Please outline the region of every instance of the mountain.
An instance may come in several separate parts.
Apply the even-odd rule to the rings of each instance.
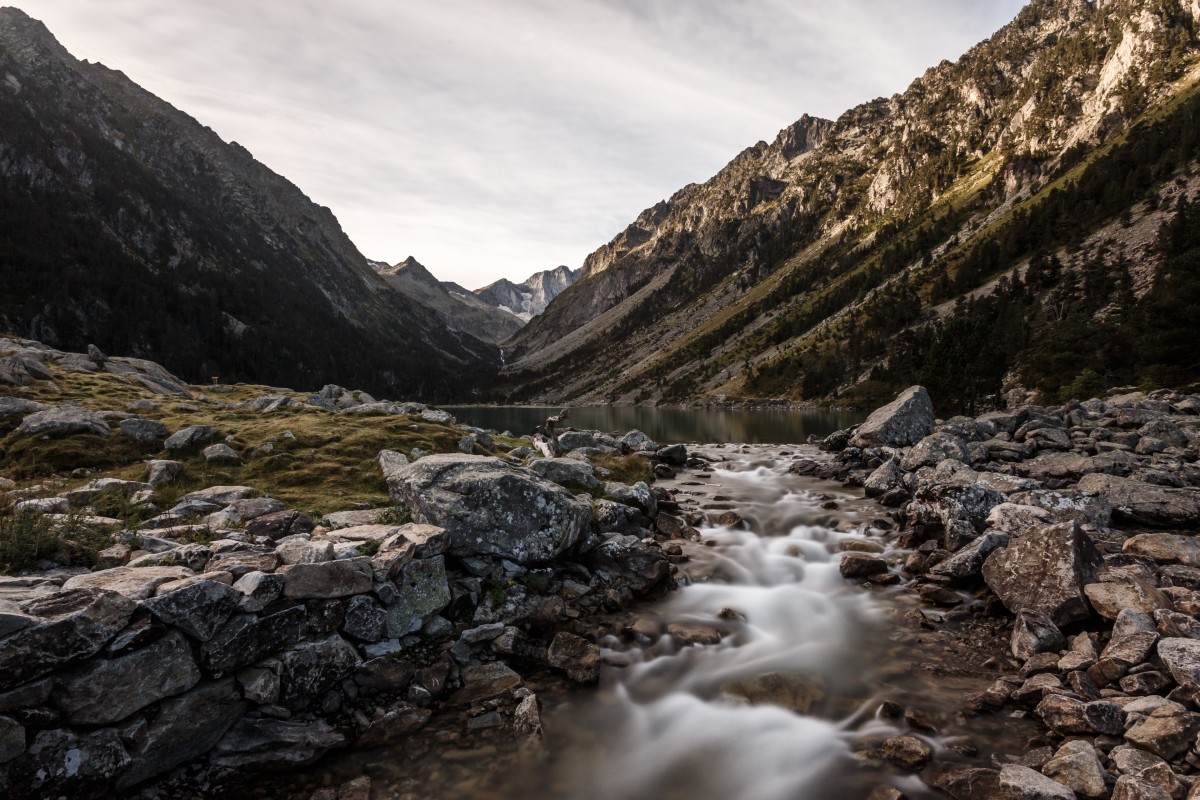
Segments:
[[[956,61],[935,65],[898,95],[861,104],[833,122],[804,116],[770,143],[758,142],[704,184],[690,185],[650,209],[585,261],[581,277],[509,343],[505,385],[510,399],[551,403],[870,402],[921,379],[944,410],[997,402],[1002,394],[1050,400],[1122,384],[1200,381],[1200,364],[1171,339],[1187,341],[1196,325],[1178,306],[1200,279],[1186,266],[1197,181],[1197,38],[1200,4],[1190,0],[1032,0],[1011,23]],[[1165,332],[1146,320],[1171,319]]]
[[[0,9],[0,219],[0,327],[64,348],[80,350],[90,343],[158,361],[187,379],[206,383],[210,377],[308,387],[334,382],[406,399],[466,398],[499,359],[495,347],[446,327],[434,312],[391,290],[349,240],[330,211],[311,202],[298,188],[254,159],[249,152],[134,84],[120,72],[73,58],[42,25],[15,8]]]
[[[542,313],[553,300],[577,280],[583,270],[572,270],[564,265],[557,268],[536,273],[520,284],[516,284],[506,279],[502,279],[475,291],[476,295],[486,303],[518,317],[525,322]]]
[[[487,342],[497,343],[507,339],[524,325],[522,320],[481,300],[473,293],[454,283],[440,281],[412,256],[392,267],[377,261],[371,264],[391,289],[434,311],[448,329],[468,334]]]

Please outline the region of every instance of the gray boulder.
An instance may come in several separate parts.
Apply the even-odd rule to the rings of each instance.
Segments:
[[[147,445],[156,444],[166,439],[169,434],[169,429],[163,424],[159,422],[136,417],[130,419],[120,420],[119,427],[121,433],[138,443]]]
[[[63,406],[37,412],[24,417],[16,431],[19,435],[57,437],[86,434],[109,436],[112,430],[100,415],[75,406]]]
[[[18,795],[27,797],[94,796],[110,777],[128,766],[131,759],[115,729],[107,728],[89,733],[78,733],[65,729],[44,730],[38,733],[25,755],[12,764],[12,778],[28,794]]]
[[[397,591],[395,601],[386,611],[385,627],[387,638],[398,638],[420,629],[425,622],[446,607],[452,601],[446,574],[444,560],[441,556],[412,561],[401,568],[394,581]]]
[[[600,484],[594,474],[594,468],[591,464],[571,458],[543,458],[535,460],[529,465],[529,469],[544,478],[554,483],[574,489],[590,490],[598,488]]]
[[[1141,482],[1133,479],[1098,473],[1085,476],[1079,482],[1079,491],[1101,494],[1111,503],[1115,516],[1128,521],[1147,525],[1171,527],[1184,527],[1200,523],[1200,490],[1171,488]]]
[[[357,557],[348,559],[318,563],[301,563],[286,567],[284,595],[292,599],[336,598],[369,592],[373,585],[374,573],[370,557]]]
[[[404,455],[395,451],[384,449],[377,454],[377,459],[384,478],[387,481],[392,480],[400,469],[408,465],[409,459]]]
[[[999,784],[1006,800],[1075,800],[1075,793],[1068,787],[1030,768],[1013,764],[1006,764],[1000,769]]]
[[[168,484],[176,479],[182,471],[183,467],[182,462],[171,460],[156,460],[147,461],[147,481],[152,487],[157,488]]]
[[[1100,797],[1106,792],[1106,773],[1101,764],[1095,748],[1091,743],[1081,740],[1073,740],[1063,744],[1042,769],[1043,774],[1085,797]]]
[[[1091,612],[1083,587],[1092,581],[1101,563],[1101,557],[1096,547],[1076,523],[1070,522],[1028,533],[989,555],[982,568],[983,578],[1009,610],[1015,613],[1026,609],[1045,612],[1058,625],[1088,618]]]
[[[143,604],[154,616],[166,623],[177,627],[199,641],[208,641],[238,608],[244,596],[241,591],[225,584],[210,580],[196,580],[174,591],[145,600]]]
[[[858,428],[850,439],[850,445],[857,447],[903,447],[915,444],[928,435],[935,423],[932,402],[925,388],[920,386],[912,386],[887,405],[876,410]]]
[[[949,433],[939,432],[928,435],[921,440],[902,458],[901,467],[907,471],[913,471],[925,466],[935,466],[947,459],[959,462],[970,462],[970,456],[965,442],[959,437]]]
[[[1200,640],[1185,638],[1165,638],[1158,641],[1157,652],[1175,680],[1180,686],[1190,689],[1200,689]]]
[[[217,443],[204,448],[203,453],[206,462],[213,464],[236,464],[240,463],[240,458],[236,452],[228,444],[222,443]]]
[[[173,434],[165,440],[164,447],[168,452],[184,451],[196,448],[208,443],[219,437],[219,431],[209,426],[203,425],[190,425]]]
[[[280,663],[280,704],[289,709],[298,710],[308,706],[332,687],[335,683],[348,676],[362,662],[355,648],[339,636],[334,634],[320,640],[301,643],[280,653],[276,658]]]
[[[392,500],[411,509],[415,521],[444,528],[450,538],[450,552],[457,556],[498,555],[523,563],[550,560],[575,544],[589,527],[591,511],[567,490],[526,469],[512,465],[493,457],[452,454],[430,455],[402,468],[388,483]]]

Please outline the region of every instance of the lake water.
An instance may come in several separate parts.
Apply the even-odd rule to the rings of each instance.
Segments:
[[[623,433],[633,429],[641,430],[657,442],[665,444],[695,442],[714,443],[734,442],[756,444],[797,444],[805,442],[809,435],[824,436],[862,421],[866,412],[837,410],[825,411],[787,409],[682,409],[602,406],[570,408],[570,419],[559,430],[571,427]],[[498,431],[510,431],[517,436],[529,434],[549,416],[559,414],[562,407],[494,406],[443,406],[465,424]]]

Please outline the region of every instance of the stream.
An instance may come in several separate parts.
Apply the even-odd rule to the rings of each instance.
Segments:
[[[565,800],[822,800],[829,798],[865,800],[877,786],[894,786],[913,799],[935,797],[918,776],[893,769],[872,754],[885,738],[904,732],[931,745],[936,761],[985,766],[993,754],[1017,752],[1036,729],[1026,720],[989,716],[964,719],[957,711],[964,693],[986,687],[1000,674],[1007,628],[990,625],[986,613],[948,615],[920,603],[900,585],[865,588],[840,576],[837,553],[853,549],[888,554],[882,533],[891,526],[882,507],[837,484],[786,472],[796,457],[821,458],[813,446],[691,445],[688,450],[711,465],[659,483],[674,492],[684,510],[699,510],[707,517],[698,542],[682,541],[677,590],[627,616],[602,642],[601,686],[577,688],[551,672],[525,681],[541,698],[544,741],[534,748],[506,729],[466,741],[452,713],[392,750],[338,754],[313,767],[329,786],[365,773],[372,778],[372,798],[561,798]]]

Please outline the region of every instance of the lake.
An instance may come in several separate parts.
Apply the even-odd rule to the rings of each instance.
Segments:
[[[762,409],[690,409],[600,406],[570,408],[570,420],[559,428],[571,427],[623,433],[633,429],[641,430],[657,442],[665,444],[695,442],[711,443],[734,442],[757,444],[800,444],[810,435],[822,437],[865,420],[866,412],[837,410]],[[517,436],[529,434],[549,416],[560,413],[561,407],[500,406],[442,406],[462,422],[480,428],[511,432]]]

